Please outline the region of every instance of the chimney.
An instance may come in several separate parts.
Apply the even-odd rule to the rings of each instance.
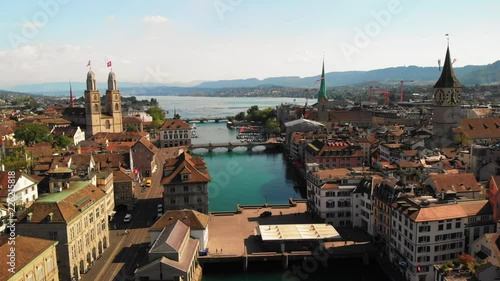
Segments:
[[[31,222],[32,217],[33,213],[31,212],[27,214],[26,220],[27,222]]]
[[[49,222],[52,221],[53,217],[53,212],[51,212],[50,214],[49,212],[48,219]]]

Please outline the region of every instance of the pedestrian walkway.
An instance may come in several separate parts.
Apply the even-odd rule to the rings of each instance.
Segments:
[[[109,238],[110,246],[104,250],[103,255],[96,262],[95,260],[90,270],[86,274],[82,274],[82,278],[81,281],[92,281],[96,280],[99,274],[104,268],[104,266],[109,259],[114,259],[117,253],[117,251],[122,249],[117,249],[118,245],[119,245],[121,240],[125,237],[123,229],[114,230],[110,229],[110,236]],[[112,227],[113,223],[110,223],[110,227]]]
[[[393,265],[390,261],[387,255],[386,255],[381,252],[380,253],[380,254],[375,255],[377,263],[378,263],[386,275],[393,281],[406,281],[406,280],[402,274],[398,271],[394,269]]]

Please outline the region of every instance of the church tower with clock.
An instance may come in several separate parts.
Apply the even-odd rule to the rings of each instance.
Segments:
[[[434,147],[448,147],[452,146],[456,143],[452,129],[460,126],[461,116],[461,95],[462,85],[458,80],[453,70],[450,55],[449,47],[448,46],[441,76],[434,86],[432,122],[433,129],[432,130],[433,134],[432,141]]]

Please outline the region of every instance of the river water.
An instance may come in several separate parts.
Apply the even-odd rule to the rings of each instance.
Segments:
[[[212,153],[201,150],[195,150],[193,154],[203,157],[209,170],[212,180],[209,184],[209,208],[210,212],[225,211],[235,211],[237,204],[287,203],[289,198],[304,198],[303,181],[296,174],[284,158],[282,153],[268,153],[261,151],[240,151],[226,152],[223,148]],[[342,281],[384,281],[388,279],[373,262],[367,266],[363,266],[358,258],[354,260],[334,260],[329,262],[328,268],[318,267],[295,275],[282,269],[279,264],[271,263],[249,264],[249,272],[243,273],[241,264],[227,265],[228,264],[211,265],[204,268],[203,281],[319,281],[327,280]],[[153,96],[151,97],[139,97],[145,99],[156,98],[163,109],[168,111],[172,117],[174,110],[183,118],[194,117],[212,117],[233,116],[239,112],[245,111],[254,104],[260,108],[275,107],[283,103],[293,103],[301,105],[305,103],[305,99],[282,98],[225,98],[203,97]],[[217,123],[196,123],[196,132],[199,137],[191,140],[194,144],[204,143],[237,142],[236,136],[238,132],[227,128],[225,122]],[[299,263],[294,266],[303,269],[310,266]],[[294,268],[292,263],[290,269]]]

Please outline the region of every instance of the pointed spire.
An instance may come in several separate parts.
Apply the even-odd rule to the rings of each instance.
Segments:
[[[448,45],[445,59],[444,64],[441,75],[439,79],[434,86],[434,88],[458,88],[462,87],[461,83],[458,80],[453,70],[452,66],[452,62],[450,56],[449,46]]]
[[[72,90],[71,81],[70,82],[70,98],[69,105],[70,107],[74,107],[74,102]]]
[[[320,87],[318,94],[318,101],[325,99],[327,102],[328,98],[326,89],[325,72],[324,64],[324,60],[323,58],[322,75],[321,73],[320,84],[321,82]]]

